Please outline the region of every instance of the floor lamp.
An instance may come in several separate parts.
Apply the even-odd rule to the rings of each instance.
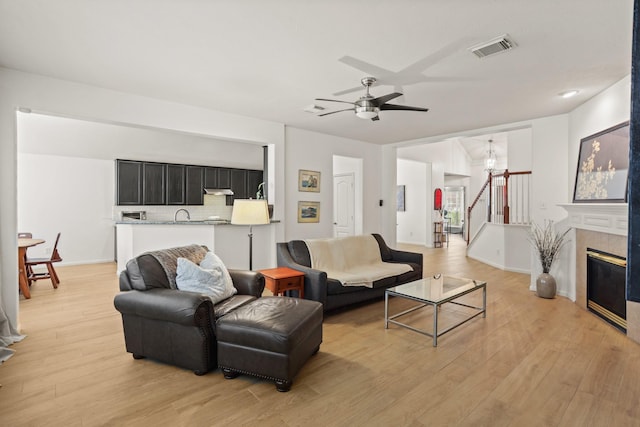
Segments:
[[[236,199],[234,202],[231,220],[231,224],[236,225],[249,225],[249,270],[252,270],[252,244],[253,234],[252,229],[253,225],[270,224],[267,201],[263,199]]]

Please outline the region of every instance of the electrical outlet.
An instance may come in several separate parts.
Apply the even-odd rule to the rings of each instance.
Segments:
[[[497,249],[496,252],[497,255],[499,256],[501,253],[500,249]]]

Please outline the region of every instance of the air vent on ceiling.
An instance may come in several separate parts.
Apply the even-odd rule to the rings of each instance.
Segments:
[[[518,45],[506,34],[483,43],[469,48],[470,51],[475,54],[478,58],[482,58],[509,50],[511,50]]]

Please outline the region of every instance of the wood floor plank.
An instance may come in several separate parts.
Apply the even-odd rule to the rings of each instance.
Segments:
[[[271,382],[245,376],[226,381],[218,370],[201,377],[182,369],[145,359],[136,361],[125,351],[121,318],[112,305],[119,286],[114,263],[59,267],[60,287],[54,290],[45,280],[33,284],[31,300],[20,300],[20,328],[29,337],[12,347],[17,353],[0,368],[0,426],[196,426],[231,425],[292,426],[430,426],[449,425],[472,426],[563,426],[640,425],[640,346],[606,323],[565,298],[541,299],[529,290],[529,276],[496,269],[466,257],[463,240],[454,235],[449,248],[427,249],[412,244],[399,247],[424,253],[425,274],[448,273],[487,281],[487,318],[478,317],[441,337],[435,349],[430,338],[394,325],[384,330],[382,299],[325,315],[321,350],[306,363],[288,393],[278,393]],[[429,330],[432,312],[430,308],[413,313],[410,321]],[[466,309],[445,305],[441,312],[443,322],[454,320]],[[398,299],[391,303],[400,309],[408,302]],[[479,295],[469,294],[470,301],[477,303]]]

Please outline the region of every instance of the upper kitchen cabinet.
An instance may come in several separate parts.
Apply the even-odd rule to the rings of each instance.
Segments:
[[[189,165],[171,164],[125,160],[117,160],[117,189],[116,200],[118,205],[202,205],[204,201],[204,189],[230,189],[234,192],[234,196],[227,196],[226,203],[232,206],[234,198],[244,199],[256,197],[257,189],[263,178],[263,171],[255,170]]]
[[[166,204],[166,178],[167,164],[155,163],[143,162],[143,205],[162,205]]]
[[[205,168],[200,166],[194,166],[186,165],[186,205],[202,205],[204,201],[203,197],[205,185],[204,184]]]
[[[226,168],[217,168],[218,170],[218,187],[216,188],[227,189],[231,188],[231,175],[232,169]]]
[[[116,162],[117,189],[116,200],[118,205],[142,205],[142,167],[143,163],[138,161],[118,160]]]
[[[246,193],[247,197],[253,198],[257,198],[257,194],[259,185],[263,182],[263,171],[259,170],[247,170],[247,184]]]
[[[186,202],[186,165],[167,164],[166,195],[167,205],[184,205]]]
[[[219,168],[213,167],[204,167],[204,188],[214,189],[221,188],[218,183]]]
[[[244,199],[248,198],[247,193],[247,171],[242,169],[231,169],[231,189],[234,194],[234,199]]]

